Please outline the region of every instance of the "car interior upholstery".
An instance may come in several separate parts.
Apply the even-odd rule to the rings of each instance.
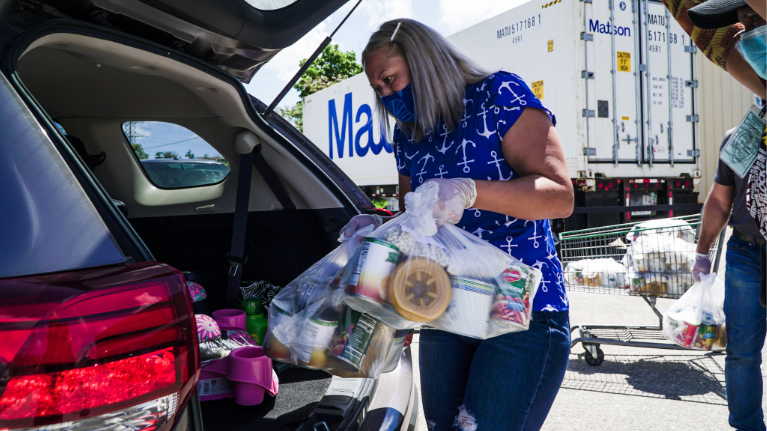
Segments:
[[[215,309],[223,305],[226,280],[226,258],[231,242],[239,157],[235,150],[235,136],[245,128],[259,136],[263,156],[284,185],[297,209],[285,211],[257,169],[253,170],[246,245],[248,260],[243,270],[243,281],[267,281],[282,287],[335,247],[338,231],[352,215],[339,198],[293,155],[260,129],[251,119],[239,93],[231,84],[201,70],[178,61],[122,44],[93,37],[68,33],[56,33],[44,36],[32,43],[18,60],[18,73],[23,83],[48,114],[83,145],[81,156],[105,154],[98,166],[90,169],[112,199],[121,201],[121,209],[157,260],[187,272],[187,277],[202,282],[209,291],[209,301],[203,306]],[[211,185],[180,189],[161,189],[150,183],[120,126],[127,121],[161,121],[174,123],[189,129],[214,147],[230,164],[232,171],[225,181]]]

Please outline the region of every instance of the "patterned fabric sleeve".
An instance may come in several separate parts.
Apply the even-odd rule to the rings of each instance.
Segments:
[[[746,206],[760,231],[765,238],[767,238],[767,128],[766,126],[761,139],[760,147],[757,158],[751,169],[746,196]]]
[[[407,141],[398,126],[395,126],[392,142],[393,141],[395,159],[397,164],[397,169],[398,173],[404,176],[411,177],[409,160],[405,157],[404,147]]]
[[[497,133],[499,140],[503,140],[503,138],[518,119],[525,108],[536,108],[545,112],[556,126],[556,119],[553,113],[545,107],[521,78],[514,74],[500,72],[494,75],[488,90],[488,98],[486,103],[488,114],[496,125]]]
[[[687,10],[707,0],[663,0],[664,4],[674,18],[706,57],[712,62],[726,70],[725,60],[730,49],[734,46],[734,37],[745,28],[741,23],[737,23],[730,26],[717,29],[712,29],[708,30],[695,27],[689,19],[687,14]]]

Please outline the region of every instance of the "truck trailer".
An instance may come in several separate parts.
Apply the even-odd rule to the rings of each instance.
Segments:
[[[452,35],[446,38],[463,53],[490,72],[505,70],[519,75],[555,115],[569,171],[576,193],[575,213],[567,221],[555,221],[556,230],[602,226],[631,220],[692,214],[700,210],[696,188],[701,175],[696,98],[695,57],[701,55],[691,40],[660,2],[648,0],[533,0]],[[390,143],[374,118],[375,96],[363,73],[307,97],[304,104],[304,126],[306,135],[370,195],[396,196],[397,173]]]

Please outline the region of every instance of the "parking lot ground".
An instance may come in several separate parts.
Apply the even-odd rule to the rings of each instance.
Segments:
[[[583,359],[584,348],[578,343],[572,350],[568,367],[561,389],[543,428],[547,431],[573,430],[580,431],[608,430],[612,431],[665,430],[682,431],[713,430],[729,430],[724,371],[724,353],[651,349],[616,346],[602,346],[605,356],[602,366],[590,367]],[[614,325],[656,325],[658,321],[643,299],[636,297],[575,292],[569,292],[571,325],[593,324]],[[420,375],[418,365],[418,336],[413,341],[413,351],[417,380]],[[657,308],[662,312],[672,303],[672,299],[658,299]],[[421,416],[417,431],[426,431],[425,419]],[[763,362],[767,362],[767,348],[762,352]],[[767,383],[767,374],[763,365],[762,373]],[[767,411],[767,397],[762,406]],[[484,431],[480,422],[477,431]],[[719,268],[724,272],[724,261]]]

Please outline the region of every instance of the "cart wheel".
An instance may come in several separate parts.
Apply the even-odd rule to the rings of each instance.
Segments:
[[[588,365],[593,366],[597,366],[601,365],[604,360],[604,354],[599,346],[595,346],[596,352],[596,357],[594,357],[588,347],[584,346],[585,350],[585,360]]]

